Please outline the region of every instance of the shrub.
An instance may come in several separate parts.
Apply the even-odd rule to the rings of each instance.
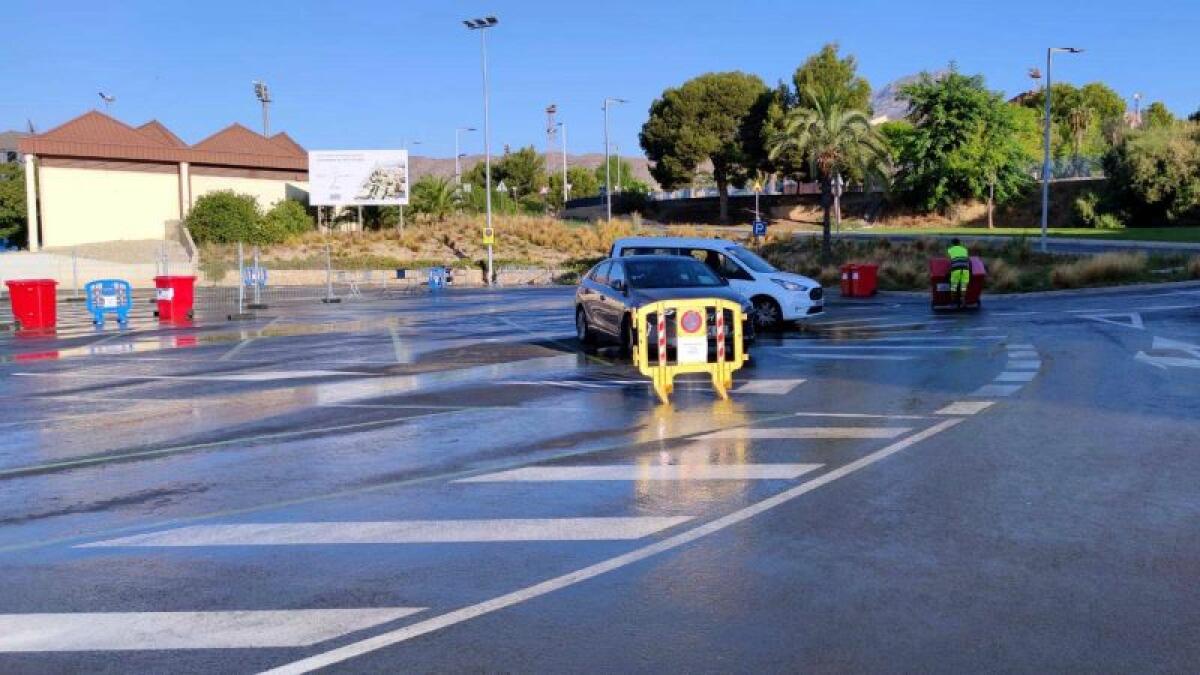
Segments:
[[[1073,212],[1078,225],[1098,229],[1124,229],[1124,224],[1120,217],[1110,211],[1099,194],[1093,191],[1088,191],[1076,198],[1073,204]]]
[[[1200,256],[1194,256],[1188,261],[1187,268],[1188,276],[1193,279],[1200,279]]]
[[[1145,276],[1148,260],[1146,253],[1126,253],[1106,253],[1055,266],[1051,272],[1051,281],[1054,286],[1060,288],[1073,288],[1100,283],[1109,283],[1133,281]]]
[[[240,241],[251,243],[271,243],[266,241],[260,241],[262,230],[262,216],[256,199],[250,195],[233,193],[233,191],[218,191],[203,195],[197,199],[186,219],[187,225],[196,243],[234,243]]]
[[[1117,206],[1131,215],[1132,221],[1149,225],[1200,223],[1200,139],[1193,125],[1174,125],[1169,127],[1128,133],[1104,157],[1104,168]]]
[[[990,290],[1001,292],[1008,292],[1016,290],[1021,287],[1021,273],[1009,263],[1002,259],[993,259],[987,262],[987,283]]]
[[[314,229],[314,223],[304,206],[299,202],[288,198],[275,204],[266,214],[264,218],[264,235],[274,241],[281,241],[291,236],[299,235]]]

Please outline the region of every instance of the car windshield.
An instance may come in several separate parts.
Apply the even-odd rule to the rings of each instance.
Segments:
[[[753,252],[740,246],[728,248],[727,252],[737,259],[752,271],[762,273],[766,273],[777,272],[778,270],[762,258]]]
[[[627,280],[630,288],[645,289],[673,288],[712,287],[728,285],[726,281],[718,276],[702,263],[694,260],[681,258],[639,261],[635,259],[627,259],[625,263]]]

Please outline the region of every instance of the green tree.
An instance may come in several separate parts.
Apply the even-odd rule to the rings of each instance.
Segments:
[[[252,195],[236,193],[230,190],[207,193],[197,198],[186,219],[187,225],[196,242],[266,244],[277,242],[278,233],[268,231],[263,226],[263,217],[257,201]]]
[[[512,196],[518,199],[533,194],[537,194],[546,184],[545,158],[531,145],[514,152],[505,153],[493,166],[493,185],[502,180]]]
[[[883,138],[871,125],[865,112],[844,107],[845,97],[839,92],[822,92],[809,90],[805,99],[812,102],[812,107],[797,108],[788,113],[781,131],[770,140],[768,146],[772,155],[778,155],[795,148],[811,160],[813,174],[817,176],[821,184],[823,212],[823,252],[827,259],[831,254],[831,232],[832,180],[835,175],[856,169],[867,175],[884,173],[887,165],[888,151]]]
[[[634,176],[632,164],[622,158],[615,156],[609,156],[609,173],[613,186],[614,192],[637,192],[641,193],[648,192],[648,186]],[[595,179],[599,185],[603,185],[606,178],[604,163],[594,170]]]
[[[838,57],[839,46],[835,43],[830,43],[823,46],[821,50],[807,59],[794,73],[793,80],[796,104],[800,107],[815,108],[817,103],[809,92],[814,92],[820,96],[836,96],[840,98],[840,104],[843,110],[857,110],[870,114],[871,87],[866,79],[858,75],[856,58],[852,55]]]
[[[651,174],[667,190],[690,184],[699,166],[706,160],[711,163],[720,198],[720,219],[728,223],[728,186],[742,184],[750,172],[759,167],[764,158],[760,131],[770,92],[757,76],[739,72],[702,74],[677,88],[669,88],[652,103],[649,116],[640,133],[640,143],[652,163]]]
[[[901,90],[909,105],[913,130],[899,150],[899,169],[895,183],[904,199],[918,208],[928,211],[947,209],[963,199],[995,197],[1000,200],[1008,199],[1020,192],[1024,184],[1028,157],[1019,140],[1020,120],[999,94],[986,89],[981,76],[968,77],[953,69],[937,80],[927,74]]]
[[[264,226],[266,237],[282,239],[314,230],[314,221],[303,204],[298,201],[290,199],[284,199],[274,205],[264,216]]]
[[[26,191],[23,166],[16,163],[1,163],[0,168],[0,238],[9,240],[10,245],[16,244],[25,238],[27,226],[26,201]]]
[[[456,211],[459,203],[458,191],[452,179],[427,174],[413,184],[412,191],[411,208],[414,213],[425,215],[434,220],[441,222]]]
[[[1104,167],[1112,199],[1128,216],[1125,220],[1135,226],[1178,225],[1200,223],[1200,133],[1186,125],[1159,125],[1128,133],[1104,158]]]
[[[598,196],[600,192],[600,183],[596,178],[595,172],[585,167],[576,165],[568,168],[567,180],[569,188],[569,199],[575,199]],[[554,172],[549,177],[549,201],[556,207],[562,205],[562,172]]]
[[[1200,109],[1196,109],[1198,110],[1189,115],[1188,120],[1192,122],[1200,122]]]
[[[1143,124],[1145,128],[1149,129],[1170,127],[1176,122],[1176,118],[1165,105],[1159,101],[1155,101],[1148,106],[1143,115]]]

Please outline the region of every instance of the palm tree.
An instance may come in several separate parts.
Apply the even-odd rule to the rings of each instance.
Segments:
[[[885,175],[888,162],[888,154],[884,140],[872,126],[866,112],[847,108],[844,97],[834,91],[808,89],[806,91],[813,107],[796,108],[786,113],[782,128],[768,140],[769,156],[772,160],[791,150],[797,150],[806,156],[821,185],[823,214],[823,254],[827,259],[831,254],[831,226],[832,182],[835,175],[852,170],[860,171],[865,175]]]
[[[438,221],[443,221],[454,212],[457,207],[459,198],[457,189],[453,182],[447,178],[436,176],[425,176],[414,184],[412,188],[412,205],[415,212],[426,215]]]

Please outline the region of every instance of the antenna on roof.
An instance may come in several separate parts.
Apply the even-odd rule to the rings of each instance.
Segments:
[[[263,116],[263,136],[269,136],[269,105],[272,101],[268,85],[264,81],[253,80],[255,96],[262,106]]]
[[[98,94],[103,101],[105,106],[105,113],[109,112],[112,103],[116,101],[115,95],[109,95],[102,91],[101,90]]]

